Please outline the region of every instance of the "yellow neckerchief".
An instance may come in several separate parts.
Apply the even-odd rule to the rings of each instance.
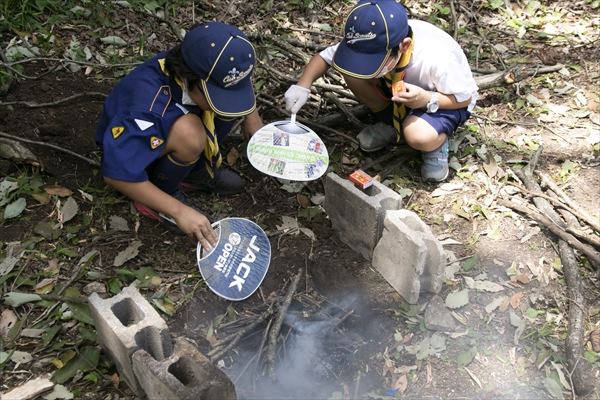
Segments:
[[[399,61],[394,70],[387,74],[383,77],[387,86],[392,93],[392,85],[396,83],[404,80],[405,70],[411,59],[414,46],[414,35],[409,48],[404,52],[402,54]],[[393,102],[393,125],[396,131],[397,143],[400,142],[402,133],[402,122],[408,112],[404,104],[397,102]]]
[[[217,137],[215,133],[215,113],[212,111],[203,111],[202,117],[202,121],[206,129],[207,142],[204,151],[205,157],[207,161],[206,168],[211,178],[214,177],[214,170],[222,165],[222,155],[221,155]],[[165,68],[165,59],[159,59],[158,62],[161,70],[165,75],[169,76],[169,75]],[[187,87],[183,81],[177,77],[173,78],[182,91]]]

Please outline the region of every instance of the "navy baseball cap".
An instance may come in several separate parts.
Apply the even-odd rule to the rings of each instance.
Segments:
[[[255,65],[255,52],[254,48],[245,35],[236,27],[220,22],[209,22],[200,25],[187,33],[183,40],[181,47],[183,59],[189,68],[200,77],[200,83],[210,106],[217,114],[229,117],[237,117],[246,115],[254,111],[256,104],[251,78]]]
[[[399,46],[403,39],[408,36],[409,28],[406,8],[394,0],[360,0],[347,17],[345,25],[345,35],[334,56],[333,65],[339,71],[350,76],[365,79],[377,76],[383,67],[391,49]]]

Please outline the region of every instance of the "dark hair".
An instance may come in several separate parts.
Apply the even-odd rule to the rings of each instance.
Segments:
[[[168,50],[165,60],[165,68],[168,74],[172,77],[177,77],[186,80],[188,84],[188,87],[193,87],[197,85],[200,78],[197,74],[188,67],[183,58],[180,44]]]
[[[393,57],[397,57],[399,52],[400,46],[402,43],[403,39],[398,46],[395,47],[391,49],[390,54]],[[406,37],[404,38],[412,38],[413,35],[412,28],[409,26],[408,32]]]

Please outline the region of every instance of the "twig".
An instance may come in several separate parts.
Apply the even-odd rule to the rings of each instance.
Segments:
[[[592,216],[587,213],[585,209],[584,209],[569,197],[551,178],[542,172],[537,171],[536,173],[541,179],[543,185],[545,185],[558,195],[561,199],[563,201],[574,210],[579,210],[577,214],[575,214],[578,218],[592,227],[596,231],[600,234],[600,224],[597,223]]]
[[[276,347],[277,339],[283,323],[283,320],[291,302],[302,274],[302,272],[298,272],[292,280],[287,293],[281,305],[273,326],[270,331],[267,345],[265,365],[266,374],[273,378],[275,373],[274,368]]]
[[[100,163],[67,149],[63,148],[59,146],[48,143],[26,139],[15,136],[2,132],[0,132],[0,137],[4,137],[22,142],[51,148],[65,153],[80,159],[95,167],[100,168]]]
[[[96,66],[106,68],[131,67],[142,64],[142,62],[125,63],[113,64],[104,64],[85,61],[81,61],[62,58],[44,57],[33,57],[25,59],[12,62],[0,62],[0,66],[11,66],[24,63],[40,61],[48,61],[70,63],[81,65],[92,66]]]
[[[253,355],[244,367],[240,372],[233,380],[233,384],[235,385],[244,374],[251,364],[256,360],[259,355],[259,353],[257,353]]]
[[[456,40],[458,36],[458,21],[455,7],[454,0],[450,0],[450,7],[453,24],[453,38]]]
[[[107,94],[99,92],[83,92],[52,102],[43,103],[39,103],[28,101],[20,101],[4,102],[0,102],[0,106],[24,105],[25,106],[32,109],[35,108],[39,108],[56,106],[82,97],[98,97],[105,98]]]
[[[54,295],[60,297],[69,286],[76,280],[77,280],[82,269],[87,265],[89,261],[93,259],[94,255],[98,254],[98,250],[92,250],[92,251],[80,259],[79,261],[67,282],[60,287]],[[53,305],[45,310],[36,320],[33,324],[34,325],[41,321],[53,312],[53,310],[57,307],[59,303],[58,302]]]
[[[85,304],[89,301],[84,297],[73,297],[50,294],[29,293],[13,292],[15,294],[34,294],[38,296],[43,300],[52,301],[65,302],[72,303]]]

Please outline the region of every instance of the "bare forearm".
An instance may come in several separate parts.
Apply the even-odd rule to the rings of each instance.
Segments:
[[[326,73],[330,66],[326,63],[322,57],[317,54],[315,54],[311,59],[307,65],[306,65],[302,74],[298,81],[298,85],[306,88],[310,88],[313,82]]]
[[[250,114],[245,117],[243,124],[243,128],[244,136],[247,138],[251,137],[258,129],[262,128],[264,124],[257,110],[255,110]]]
[[[457,109],[465,108],[470,104],[471,98],[461,102],[457,101],[454,95],[448,95],[441,93],[437,93],[440,109],[452,110]],[[426,105],[428,103],[425,103],[425,107]]]
[[[179,213],[183,205],[179,200],[161,190],[149,181],[141,182],[127,182],[105,177],[104,179],[106,183],[133,200],[144,204],[152,209],[167,215],[174,217]]]

